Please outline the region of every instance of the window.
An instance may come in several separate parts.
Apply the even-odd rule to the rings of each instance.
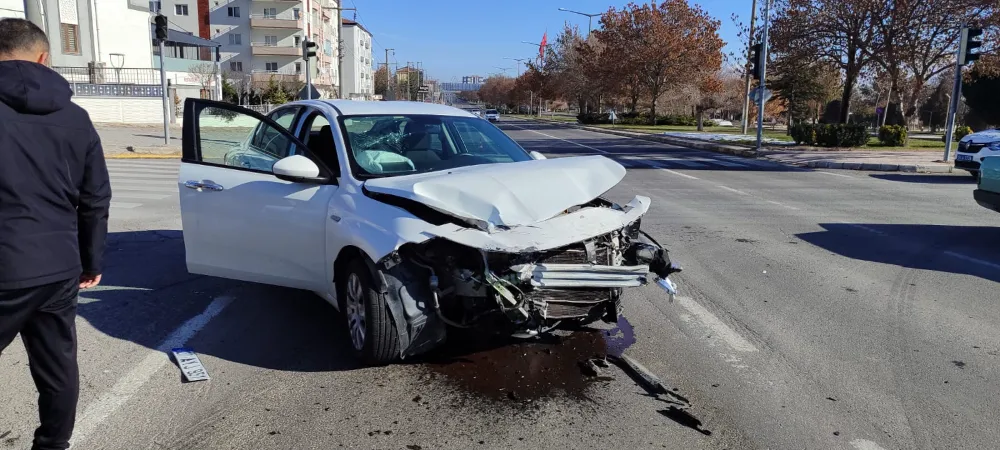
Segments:
[[[270,173],[274,163],[291,154],[295,150],[291,136],[260,121],[227,108],[207,107],[198,112],[198,145],[202,162]],[[299,108],[284,108],[271,115],[281,126],[287,128],[292,122]]]
[[[277,62],[266,62],[265,65],[265,70],[268,72],[277,72],[278,68],[278,66]]]
[[[263,10],[263,14],[265,19],[275,19],[277,14],[276,12],[276,8],[264,8]]]
[[[327,167],[331,169],[335,176],[339,176],[340,171],[335,143],[329,121],[321,112],[314,111],[306,119],[298,137],[302,141],[306,144],[310,152],[324,162]],[[299,155],[305,152],[300,150]]]
[[[264,43],[265,46],[276,46],[278,40],[277,36],[265,36]]]
[[[60,35],[62,51],[65,54],[80,54],[79,39],[79,32],[78,25],[61,23],[60,26]]]
[[[236,72],[242,72],[243,70],[242,62],[240,61],[231,61],[230,64],[230,70]]]
[[[240,17],[240,7],[228,7],[227,9],[227,13],[228,17]]]
[[[431,172],[459,167],[492,163],[504,163],[530,160],[531,156],[496,127],[483,120],[473,118],[442,116],[414,115],[410,116],[349,116],[341,119],[342,129],[346,133],[352,170],[358,178],[391,176],[421,172]]]
[[[296,74],[301,74],[302,72],[301,62],[295,62],[294,65]]]
[[[241,34],[235,33],[233,34],[229,34],[229,44],[232,45],[242,45],[242,43]]]
[[[176,6],[175,4],[175,15],[182,16],[188,16],[188,5],[181,4],[177,4]]]
[[[161,8],[161,2],[159,1],[149,1],[149,8],[150,12],[156,12],[156,13],[160,12]]]
[[[300,18],[300,9],[298,8],[293,8],[293,16],[295,20],[299,20]]]
[[[294,36],[294,44],[297,48],[298,47],[301,45],[301,37],[299,36]]]

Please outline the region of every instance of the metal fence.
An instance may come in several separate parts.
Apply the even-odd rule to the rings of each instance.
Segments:
[[[71,83],[70,85],[74,95],[82,97],[162,97],[162,86],[158,85],[138,85],[116,84],[100,84],[78,83]]]
[[[104,84],[139,85],[154,85],[158,86],[161,84],[159,70],[150,68],[123,68],[119,69],[102,67],[53,67],[54,70],[65,78],[71,83]]]

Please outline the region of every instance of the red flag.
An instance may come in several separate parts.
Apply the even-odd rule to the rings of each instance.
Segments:
[[[546,44],[547,46],[547,31],[543,33],[543,36],[540,43],[539,50],[539,59],[544,59]]]

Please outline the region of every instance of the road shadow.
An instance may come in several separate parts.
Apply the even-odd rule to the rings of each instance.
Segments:
[[[945,184],[968,185],[972,185],[976,184],[976,179],[966,174],[941,175],[919,174],[870,174],[869,176],[873,178],[889,181],[926,184]]]
[[[220,297],[231,297],[233,301],[187,342],[196,353],[246,365],[276,370],[305,372],[350,370],[360,367],[351,354],[349,340],[341,317],[332,306],[313,293],[296,290],[188,274],[186,269],[183,237],[179,230],[109,232],[102,286],[81,292],[78,315],[99,331],[114,338],[132,342],[157,351],[167,351],[161,345]]]
[[[852,259],[887,264],[916,269],[973,276],[1000,283],[1000,273],[997,269],[1000,264],[1000,227],[955,226],[949,225],[842,223],[819,224],[825,231],[797,234],[798,238],[823,249]]]

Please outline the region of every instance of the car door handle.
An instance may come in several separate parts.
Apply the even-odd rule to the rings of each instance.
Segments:
[[[210,182],[200,182],[192,180],[189,180],[184,183],[185,187],[192,189],[199,190],[204,189],[212,191],[220,191],[224,190],[223,186]]]
[[[338,222],[341,220],[341,217],[336,215],[331,215],[330,217],[333,221]]]

